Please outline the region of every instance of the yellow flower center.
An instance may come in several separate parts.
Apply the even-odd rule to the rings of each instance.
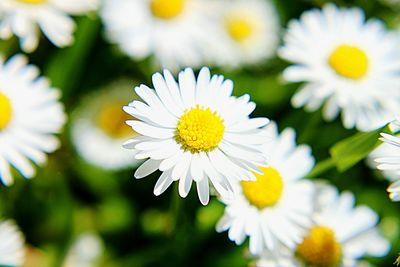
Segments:
[[[322,226],[315,226],[310,230],[309,235],[304,238],[302,243],[297,247],[297,253],[307,264],[318,267],[333,267],[338,265],[341,259],[342,252],[340,243],[336,239],[334,232],[330,228]]]
[[[29,4],[42,4],[47,2],[49,0],[16,0],[19,2]]]
[[[185,6],[185,0],[151,0],[150,3],[150,8],[153,15],[159,18],[164,19],[171,19],[176,17],[181,14]]]
[[[13,111],[11,103],[8,97],[4,94],[0,92],[0,131],[5,129],[8,125],[11,120]]]
[[[369,65],[369,61],[367,55],[364,51],[357,47],[346,45],[340,45],[334,50],[330,56],[328,61],[330,66],[340,75],[344,77],[356,80],[363,78],[367,73]]]
[[[275,169],[271,167],[261,167],[263,174],[256,174],[256,181],[245,181],[241,182],[243,192],[245,196],[251,204],[261,209],[275,205],[280,199],[282,195],[284,186],[282,177],[279,172]]]
[[[227,18],[225,22],[225,25],[227,30],[229,34],[232,39],[238,42],[240,42],[244,41],[250,37],[253,31],[253,26],[251,22],[248,18],[241,16],[232,16],[228,18]]]
[[[208,107],[207,109],[197,106],[185,112],[180,119],[176,131],[175,140],[182,145],[183,149],[191,151],[192,153],[207,152],[212,150],[218,146],[223,137],[225,128],[222,119],[216,114],[218,113],[211,111]]]
[[[122,110],[122,106],[126,103],[122,102],[116,101],[112,103],[108,103],[103,107],[102,107],[100,111],[97,115],[97,123],[98,127],[102,130],[108,135],[113,138],[122,138],[129,137],[133,135],[132,130],[125,122],[132,119],[132,116],[129,115]]]

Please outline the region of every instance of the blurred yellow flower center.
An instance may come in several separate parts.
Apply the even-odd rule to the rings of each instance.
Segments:
[[[109,103],[103,107],[101,109],[97,116],[97,123],[98,127],[102,130],[108,135],[113,138],[123,138],[132,136],[134,133],[133,131],[125,122],[132,119],[132,117],[124,112],[122,108],[125,103],[117,101],[113,102],[114,103]]]
[[[250,37],[253,31],[253,26],[249,19],[241,16],[233,16],[231,17],[226,19],[226,28],[228,32],[232,39],[239,42],[243,41]]]
[[[222,119],[217,114],[217,113],[199,106],[196,106],[183,114],[179,121],[176,131],[176,135],[175,138],[178,143],[182,145],[183,149],[191,151],[192,153],[207,152],[212,150],[218,146],[223,137],[225,128]]]
[[[0,92],[0,131],[6,128],[11,120],[12,116],[12,106],[10,101],[8,97],[4,94]]]
[[[151,0],[150,3],[150,9],[154,16],[164,19],[170,19],[174,18],[180,14],[181,14],[185,6],[185,0]]]
[[[334,232],[330,228],[322,226],[314,226],[310,231],[308,235],[304,238],[302,242],[297,248],[297,253],[307,264],[318,267],[333,267],[338,265],[341,259],[342,250],[340,244],[336,239]]]
[[[275,205],[280,199],[282,195],[284,186],[282,177],[279,172],[275,169],[271,167],[261,167],[263,174],[256,174],[256,181],[245,181],[241,182],[243,192],[245,196],[251,204],[261,209],[271,206]]]
[[[47,2],[49,0],[18,0],[16,1],[28,4],[42,4]]]
[[[363,78],[366,74],[368,70],[369,65],[369,61],[367,55],[364,51],[359,48],[347,45],[340,45],[333,51],[328,60],[331,67],[340,75],[344,77],[356,80]]]

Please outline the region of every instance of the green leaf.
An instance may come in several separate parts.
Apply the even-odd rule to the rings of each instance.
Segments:
[[[374,131],[365,133],[358,133],[354,135],[335,144],[330,150],[331,157],[332,157],[337,168],[340,172],[344,172],[366,157],[369,153],[381,143],[379,139],[380,133],[383,131],[384,127]]]

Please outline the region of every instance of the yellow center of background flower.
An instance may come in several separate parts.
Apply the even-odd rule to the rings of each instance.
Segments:
[[[97,123],[98,127],[102,130],[108,135],[113,138],[122,138],[129,137],[135,135],[133,131],[125,122],[128,120],[132,120],[132,116],[129,115],[122,110],[122,106],[126,103],[117,101],[119,102],[109,103],[103,107],[101,109],[97,117]]]
[[[11,120],[12,116],[12,106],[10,101],[8,97],[2,93],[0,91],[0,131],[6,128]]]
[[[47,2],[49,0],[18,0],[16,1],[28,4],[42,4]]]
[[[236,41],[241,42],[245,40],[250,37],[253,31],[253,26],[252,24],[247,18],[238,16],[233,16],[231,17],[226,19],[226,28],[228,32],[232,39]]]
[[[310,230],[309,235],[304,238],[302,243],[297,247],[297,253],[307,264],[318,267],[333,267],[338,265],[341,259],[341,245],[337,241],[334,232],[330,228],[322,226],[315,226]]]
[[[174,18],[180,14],[181,14],[185,6],[185,0],[151,0],[150,5],[151,12],[152,12],[154,16],[164,19],[170,19]]]
[[[180,119],[176,131],[176,135],[175,137],[177,142],[182,145],[183,149],[191,151],[192,153],[207,152],[212,150],[218,146],[223,137],[225,128],[222,119],[216,114],[218,113],[211,111],[208,107],[207,109],[197,106],[189,111],[185,111],[184,115]]]
[[[369,61],[367,56],[365,52],[359,48],[347,45],[340,45],[333,51],[328,60],[331,67],[340,75],[344,77],[356,80],[363,78],[366,74],[368,70],[369,65]]]
[[[282,195],[284,186],[282,177],[277,170],[271,167],[261,167],[263,174],[256,174],[256,181],[245,181],[241,182],[243,192],[245,196],[251,204],[261,209],[274,205],[278,202]]]

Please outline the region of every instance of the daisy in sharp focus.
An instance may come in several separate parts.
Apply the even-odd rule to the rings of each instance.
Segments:
[[[216,48],[212,48],[216,51],[214,58],[215,64],[237,67],[241,64],[250,64],[261,63],[273,56],[279,43],[279,35],[280,27],[277,12],[271,1],[259,0],[235,0],[231,1],[221,1],[219,11],[213,13],[217,20],[215,28],[218,33],[214,42]]]
[[[96,91],[83,99],[78,107],[74,112],[72,116],[71,131],[72,141],[81,157],[91,164],[104,169],[115,170],[137,166],[141,161],[134,160],[131,152],[123,149],[121,149],[121,145],[130,138],[138,135],[124,122],[132,117],[122,111],[122,106],[126,103],[126,99],[134,99],[131,92],[132,82],[127,80],[119,80],[101,89]]]
[[[192,69],[188,68],[179,73],[178,84],[174,79],[171,73],[165,69],[163,75],[157,73],[152,76],[154,90],[142,84],[135,88],[136,93],[141,97],[143,101],[133,101],[123,109],[137,119],[126,122],[140,135],[125,143],[125,147],[134,150],[137,159],[149,159],[138,168],[135,174],[135,178],[142,178],[160,169],[162,173],[156,184],[154,191],[154,195],[160,195],[175,181],[179,181],[179,193],[181,197],[186,197],[190,190],[193,181],[196,182],[198,195],[202,204],[206,205],[209,200],[209,182],[213,185],[219,194],[228,197],[233,193],[232,185],[235,181],[256,179],[253,171],[259,171],[257,167],[266,165],[266,158],[260,151],[260,145],[266,142],[266,135],[260,128],[268,124],[269,120],[265,118],[248,118],[256,106],[247,95],[237,98],[232,96],[233,82],[218,75],[210,76],[209,68],[203,68],[196,79]]]
[[[0,0],[0,39],[9,39],[14,33],[20,40],[22,49],[26,52],[32,52],[37,48],[39,40],[39,31],[42,31],[44,34],[55,46],[62,47],[72,44],[73,40],[73,33],[76,25],[70,15],[80,15],[97,8],[98,0]]]
[[[23,235],[13,221],[7,221],[0,222],[0,266],[9,266],[11,267],[22,266],[24,261],[25,249],[25,240]]]
[[[389,251],[390,247],[390,243],[380,235],[377,226],[379,218],[377,214],[371,209],[365,206],[354,207],[355,203],[354,195],[350,192],[338,193],[337,189],[331,186],[323,185],[317,185],[317,193],[315,201],[316,205],[313,217],[314,225],[310,227],[305,237],[299,242],[294,250],[281,250],[277,253],[281,256],[273,255],[266,251],[262,256],[257,263],[257,267],[305,267],[309,266],[318,267],[350,267],[361,266],[360,259],[365,256],[384,257]]]
[[[47,158],[46,153],[52,152],[58,148],[59,142],[55,134],[59,133],[66,119],[62,105],[59,101],[60,93],[58,90],[51,88],[47,79],[43,77],[39,76],[39,71],[35,66],[27,65],[27,60],[24,56],[18,55],[12,57],[6,62],[0,59],[0,178],[2,183],[9,185],[13,183],[13,177],[11,172],[10,165],[15,167],[25,178],[32,178],[35,174],[35,170],[30,161],[40,165],[45,163]]]
[[[387,173],[393,174],[395,182],[389,186],[388,190],[390,198],[394,201],[400,201],[400,178],[399,180],[400,172],[400,137],[383,133],[382,132],[382,136],[381,140],[384,141],[386,146],[390,146],[390,152],[388,149],[388,153],[377,158],[376,161],[378,164],[377,168],[384,171]],[[400,127],[400,120],[393,122],[398,127]]]
[[[153,55],[157,65],[176,71],[183,67],[189,66],[196,67],[203,65],[205,59],[205,54],[209,53],[209,48],[206,42],[211,39],[210,34],[211,24],[204,12],[212,1],[206,0],[105,0],[101,13],[106,30],[106,33],[110,41],[117,44],[121,50],[133,58],[140,60]]]
[[[242,244],[248,235],[250,246],[250,253],[259,254],[264,250],[274,251],[282,245],[288,248],[294,248],[295,244],[301,240],[306,228],[312,224],[311,215],[313,208],[314,186],[310,181],[302,179],[314,166],[314,159],[311,154],[311,149],[305,145],[295,146],[295,130],[288,128],[279,135],[276,124],[271,123],[265,128],[269,141],[263,148],[268,160],[268,167],[261,168],[262,173],[256,175],[256,181],[237,181],[235,186],[239,194],[233,199],[220,198],[226,206],[225,213],[216,226],[218,232],[228,230],[229,238],[237,244]]]
[[[284,72],[284,77],[287,81],[296,82],[306,82],[292,100],[292,104],[296,107],[305,106],[307,110],[314,111],[324,104],[323,112],[325,119],[330,120],[335,118],[341,111],[343,124],[347,128],[356,128],[362,131],[367,131],[378,128],[393,120],[400,111],[400,49],[400,38],[393,33],[388,32],[381,21],[375,19],[365,20],[364,12],[359,8],[346,9],[337,7],[332,4],[326,4],[322,10],[313,10],[305,12],[299,20],[294,20],[289,23],[287,32],[284,38],[284,45],[279,52],[281,57],[296,64],[287,68]]]

